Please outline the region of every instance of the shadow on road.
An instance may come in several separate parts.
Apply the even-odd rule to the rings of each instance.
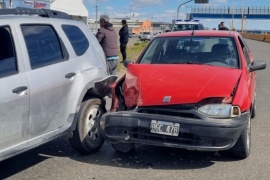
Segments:
[[[64,137],[44,145],[22,154],[4,161],[0,163],[0,179],[4,179],[9,177],[34,166],[35,166],[44,161],[48,161],[54,157],[53,164],[61,163],[57,161],[57,157],[66,157],[75,161],[74,164],[76,167],[76,161],[93,165],[108,166],[123,168],[142,169],[162,169],[175,170],[196,169],[205,168],[210,166],[217,162],[236,161],[227,153],[204,152],[194,151],[189,151],[180,149],[150,146],[141,145],[136,147],[132,152],[126,154],[115,152],[111,145],[107,143],[96,153],[91,155],[81,155],[72,149],[67,139]]]
[[[31,150],[19,155],[0,162],[0,179],[5,179],[11,176],[16,174],[45,161],[51,158],[56,157],[71,157],[76,152],[70,147],[69,143],[66,138],[61,138]],[[37,173],[39,172],[34,172]]]
[[[208,152],[190,151],[181,149],[151,146],[142,145],[138,146],[134,150],[129,153],[120,153],[115,151],[111,146],[111,145],[106,143],[102,149],[94,155],[86,156],[79,156],[73,157],[74,160],[86,163],[93,164],[117,167],[137,169],[149,169],[147,168],[156,169],[180,170],[191,169],[196,169],[205,168],[210,166],[217,162],[235,161],[236,159],[230,157],[230,153],[226,152],[219,153],[215,152]]]

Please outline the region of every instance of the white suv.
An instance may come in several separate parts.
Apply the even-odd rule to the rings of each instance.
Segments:
[[[153,37],[153,36],[152,32],[142,32],[141,37],[140,35],[140,40],[143,41],[147,40],[150,41]]]
[[[0,84],[1,88],[0,99],[0,161],[18,154],[52,140],[64,134],[69,134],[71,145],[77,150],[82,153],[91,153],[97,151],[102,145],[104,141],[99,131],[99,118],[105,111],[105,103],[104,98],[110,91],[110,85],[116,80],[116,76],[108,76],[107,71],[104,53],[96,38],[90,30],[84,23],[73,20],[67,14],[55,11],[47,10],[23,9],[0,9],[0,41],[1,45],[0,54]]]
[[[193,30],[203,30],[204,28],[202,24],[202,23],[199,22],[199,20],[187,20],[181,21],[183,20],[177,20],[172,27],[171,31],[178,31]]]

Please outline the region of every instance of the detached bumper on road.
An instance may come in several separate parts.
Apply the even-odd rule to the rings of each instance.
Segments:
[[[247,126],[248,113],[245,113],[236,118],[228,119],[217,119],[205,117],[201,119],[197,118],[187,118],[174,116],[150,114],[144,113],[139,113],[135,111],[122,111],[120,112],[114,112],[105,114],[102,118],[100,123],[103,135],[106,140],[111,143],[137,143],[151,145],[173,147],[191,150],[203,150],[212,151],[230,149],[235,144],[244,128]],[[152,133],[150,131],[151,120],[164,121],[176,123],[180,123],[179,136],[171,136]]]

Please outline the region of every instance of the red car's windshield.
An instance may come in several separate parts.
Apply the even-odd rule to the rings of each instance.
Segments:
[[[158,38],[154,39],[143,55],[139,61],[140,64],[202,64],[216,66],[230,67],[235,68],[239,68],[239,61],[238,54],[234,38],[230,37],[196,37],[166,37]]]

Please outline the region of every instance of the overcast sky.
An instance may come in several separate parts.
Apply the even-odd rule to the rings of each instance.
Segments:
[[[183,3],[189,0],[83,0],[84,3],[89,12],[89,18],[95,19],[96,15],[95,6],[97,2],[98,8],[98,18],[100,14],[106,14],[111,17],[118,18],[122,18],[131,17],[137,20],[144,20],[148,19],[154,21],[172,22],[173,19],[176,18],[176,14],[178,6]],[[190,7],[199,6],[212,6],[235,7],[241,8],[244,1],[244,6],[255,7],[270,7],[270,0],[209,0],[209,4],[196,4],[192,1],[180,7],[179,19],[184,19],[186,13],[190,11]],[[244,29],[259,29],[270,30],[270,20],[250,20],[248,19],[244,21]],[[223,20],[228,28],[232,25],[232,19],[199,19],[205,26],[211,28],[216,28],[219,22]],[[240,29],[241,25],[241,20],[233,19],[235,29]]]

